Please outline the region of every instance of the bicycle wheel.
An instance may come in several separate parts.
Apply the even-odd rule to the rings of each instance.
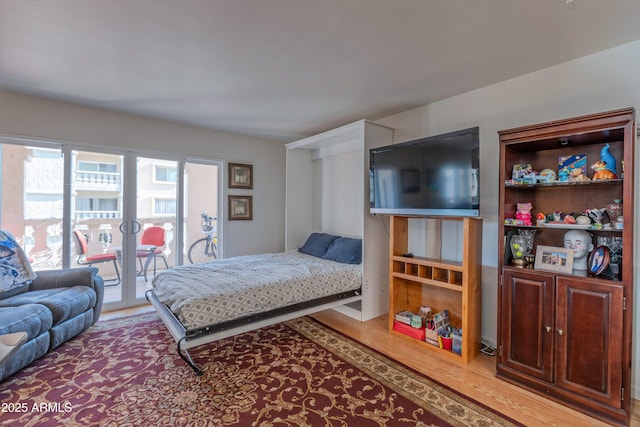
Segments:
[[[204,237],[194,242],[190,247],[188,253],[188,258],[190,263],[193,264],[207,262],[215,260],[217,257],[217,251],[214,245],[213,241],[209,240],[208,238]]]

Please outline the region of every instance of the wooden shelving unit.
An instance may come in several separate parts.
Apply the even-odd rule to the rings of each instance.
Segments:
[[[496,371],[498,377],[615,425],[627,425],[630,421],[632,346],[634,268],[637,262],[634,256],[635,203],[634,199],[635,131],[635,110],[629,108],[500,131],[500,195],[498,224],[499,236],[499,270],[501,277],[498,299],[498,350]],[[505,224],[505,220],[514,217],[517,203],[531,203],[535,212],[584,212],[589,209],[604,208],[615,199],[622,199],[624,228],[588,228],[594,248],[613,238],[622,249],[610,274],[596,275],[588,270],[573,270],[570,274],[511,265],[508,237],[523,229],[535,230],[534,253],[539,246],[564,247],[565,233],[572,228],[563,224],[531,226]],[[530,164],[534,170],[557,169],[560,157],[585,155],[589,166],[600,158],[604,146],[617,160],[617,178],[605,181],[555,182],[544,184],[513,184],[512,177],[513,165]],[[588,170],[588,177],[593,178],[593,171]]]
[[[390,219],[390,302],[389,329],[390,333],[414,341],[428,350],[433,350],[464,364],[472,360],[480,351],[481,339],[481,248],[482,220],[478,218],[442,218],[442,220],[461,222],[463,231],[463,244],[461,261],[450,261],[431,258],[401,256],[410,252],[409,243],[409,219],[415,217],[394,215]],[[429,306],[435,311],[449,310],[451,324],[463,329],[461,354],[441,349],[424,341],[417,340],[394,330],[393,326],[396,312],[407,311],[417,312],[421,306]]]

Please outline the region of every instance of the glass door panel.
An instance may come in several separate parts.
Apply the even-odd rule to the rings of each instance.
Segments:
[[[2,199],[0,206],[1,227],[12,233],[23,247],[35,270],[62,268],[62,252],[64,172],[64,159],[60,148],[45,148],[5,143],[0,146],[0,192]]]
[[[183,223],[184,237],[184,251],[183,256],[184,264],[211,261],[221,256],[221,238],[220,221],[222,210],[220,206],[219,187],[221,180],[221,172],[222,168],[220,162],[206,163],[186,160],[184,168],[184,219]],[[203,219],[203,212],[207,218]]]
[[[122,261],[119,256],[122,248],[122,236],[118,229],[123,219],[123,184],[124,180],[123,155],[73,150],[71,154],[71,213],[70,224],[72,244],[71,267],[89,265],[97,268],[105,283],[104,304],[117,303],[123,301],[123,270]]]
[[[25,144],[23,140],[3,138],[0,143],[0,226],[12,233],[23,246],[35,270],[56,269],[89,265],[96,267],[105,281],[104,311],[147,303],[144,295],[155,275],[168,268],[189,262],[188,250],[197,241],[210,236],[215,247],[212,257],[207,255],[201,241],[192,253],[203,256],[195,262],[207,261],[223,255],[220,235],[222,163],[218,161],[196,160],[173,160],[147,157],[131,152],[98,149],[94,151],[77,146],[35,141]],[[202,231],[201,216],[204,211],[212,217],[208,234]]]
[[[178,161],[141,157],[137,157],[136,177],[136,211],[137,221],[140,225],[140,230],[137,234],[136,243],[136,299],[142,299],[155,274],[177,264],[176,255],[176,227],[178,192]]]

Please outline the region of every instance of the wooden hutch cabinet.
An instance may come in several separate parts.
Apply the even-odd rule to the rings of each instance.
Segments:
[[[500,131],[499,271],[501,275],[498,296],[498,343],[497,376],[610,423],[623,426],[629,423],[631,396],[632,326],[633,318],[634,181],[635,115],[633,108]],[[622,199],[623,227],[588,228],[594,247],[613,241],[622,246],[621,254],[617,252],[615,270],[608,269],[604,274],[594,275],[589,268],[566,273],[544,270],[533,265],[513,265],[509,243],[511,238],[522,230],[535,230],[533,253],[541,245],[552,247],[564,247],[564,233],[579,226],[572,224],[536,224],[536,213],[582,213],[588,210],[604,208],[615,199]],[[588,167],[600,158],[601,149],[606,145],[617,161],[617,178],[607,180],[585,180],[564,182],[512,181],[513,165],[531,165],[533,170],[553,169],[557,174],[559,157],[586,155]],[[532,203],[532,226],[509,220],[516,217],[517,203]],[[588,177],[594,173],[588,168]]]

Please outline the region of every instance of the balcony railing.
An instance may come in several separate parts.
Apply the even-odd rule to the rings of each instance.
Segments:
[[[112,219],[121,218],[122,214],[118,211],[81,211],[75,210],[74,216],[76,220],[95,219]]]
[[[26,220],[18,224],[7,224],[6,228],[13,233],[24,249],[32,264],[34,270],[53,269],[62,268],[62,219],[48,219],[46,220]],[[122,246],[122,239],[119,229],[121,218],[91,218],[80,221],[76,220],[74,227],[78,229],[89,238],[88,245],[88,254],[98,254],[108,252],[115,246]],[[170,265],[175,265],[175,254],[171,249],[174,245],[172,241],[176,224],[174,218],[140,218],[139,221],[143,229],[152,225],[159,225],[166,229],[164,254]],[[116,276],[111,263],[95,264],[104,277]],[[76,243],[72,240],[71,249],[71,267],[77,266],[78,251]]]
[[[75,171],[75,186],[77,190],[89,190],[112,191],[120,191],[121,187],[121,174],[119,173],[97,172]]]

